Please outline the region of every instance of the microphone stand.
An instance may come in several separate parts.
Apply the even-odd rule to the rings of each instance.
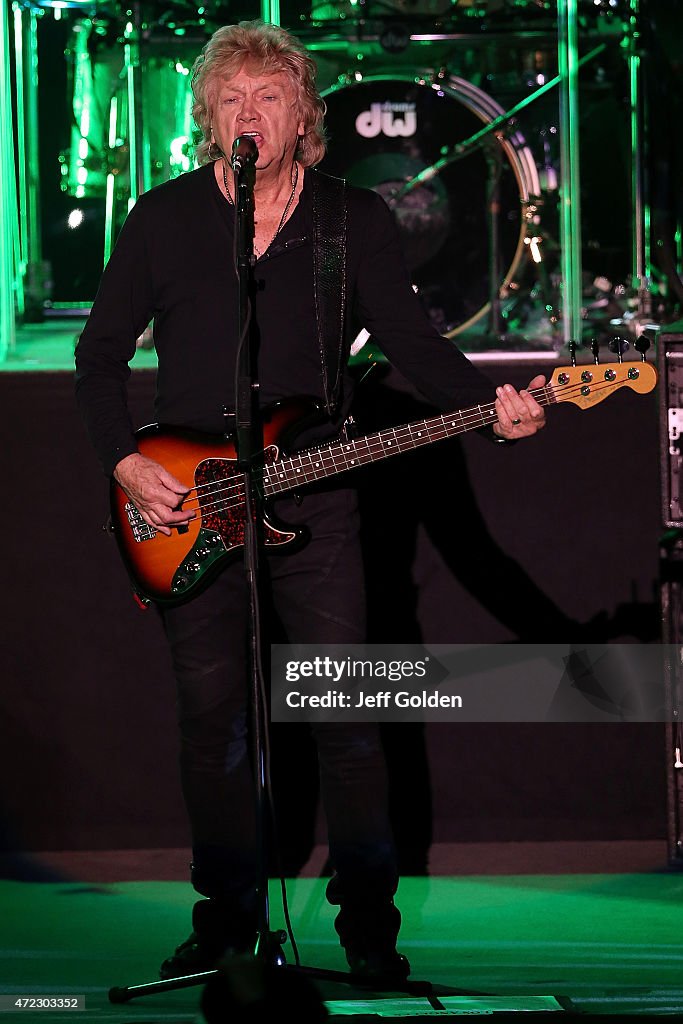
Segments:
[[[268,768],[266,757],[265,716],[266,701],[260,640],[259,582],[260,502],[259,488],[255,486],[256,460],[263,450],[263,433],[256,400],[258,389],[256,362],[252,344],[251,319],[254,255],[253,251],[254,219],[255,152],[253,157],[243,161],[236,157],[232,160],[235,183],[235,262],[238,280],[238,347],[235,378],[235,443],[238,467],[241,471],[245,497],[244,546],[244,564],[249,604],[249,676],[249,705],[252,734],[253,775],[255,782],[255,805],[257,865],[257,930],[256,957],[270,963],[279,963],[284,960],[277,951],[280,935],[270,933],[268,870],[266,852],[267,788]]]
[[[270,931],[266,821],[268,817],[268,780],[269,776],[266,709],[267,705],[261,655],[258,586],[259,529],[263,519],[260,513],[261,493],[254,485],[255,460],[263,451],[262,424],[256,410],[257,381],[250,337],[254,226],[253,213],[253,191],[255,176],[255,158],[242,162],[236,157],[232,162],[235,173],[236,213],[236,263],[238,274],[239,308],[238,312],[239,344],[236,375],[236,440],[237,464],[243,470],[246,504],[244,554],[250,604],[250,720],[252,729],[256,811],[257,847],[257,937],[254,958],[268,966],[292,971],[301,976],[353,985],[353,980],[348,973],[305,966],[299,962],[289,965],[281,948],[288,935],[283,930]],[[425,994],[431,991],[430,983],[406,982],[393,984],[397,990]]]

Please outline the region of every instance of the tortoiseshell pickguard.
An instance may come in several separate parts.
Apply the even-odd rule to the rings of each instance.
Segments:
[[[241,471],[234,460],[219,458],[207,458],[197,465],[195,473],[195,483],[198,491],[202,528],[220,535],[227,550],[243,545],[245,520],[244,486]],[[265,516],[263,522],[263,543],[267,545],[280,545],[288,543],[294,535],[291,531],[277,529]],[[278,447],[270,446],[263,452],[264,464],[272,464],[279,456]]]

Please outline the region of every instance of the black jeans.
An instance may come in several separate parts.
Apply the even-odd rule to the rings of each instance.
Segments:
[[[188,604],[162,612],[178,686],[182,786],[191,824],[193,843],[193,884],[199,893],[238,905],[247,910],[253,908],[256,858],[254,795],[248,737],[246,636],[248,607],[242,560],[226,569],[208,589]],[[312,538],[302,550],[288,555],[267,556],[262,600],[270,602],[289,643],[362,643],[365,638],[365,597],[356,494],[349,488],[307,494],[299,507],[291,497],[278,501],[274,511],[286,522],[307,525]],[[328,828],[331,861],[336,871],[338,892],[352,900],[391,898],[397,887],[396,859],[388,816],[386,767],[376,724],[334,724],[312,726],[318,754],[321,792]]]

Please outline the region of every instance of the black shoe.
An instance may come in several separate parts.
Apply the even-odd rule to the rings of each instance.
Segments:
[[[345,952],[353,981],[386,985],[404,983],[410,973],[410,964],[406,957],[396,951],[396,943],[401,923],[401,914],[390,895],[380,896],[364,893],[349,899],[337,889],[334,877],[327,887],[328,902],[339,905],[340,909],[335,920],[335,927]]]
[[[394,949],[360,949],[346,946],[345,952],[352,979],[362,984],[368,983],[385,985],[402,984],[409,976],[411,969],[408,959]]]
[[[160,968],[160,979],[165,980],[215,969],[222,958],[253,951],[256,937],[256,928],[252,919],[217,901],[208,899],[200,901],[194,905],[192,916],[193,931],[187,939],[176,948],[174,954],[164,960]]]
[[[222,952],[211,952],[202,947],[196,933],[192,932],[188,938],[176,948],[174,954],[164,960],[160,967],[159,976],[161,980],[165,980],[203,972],[215,969]]]

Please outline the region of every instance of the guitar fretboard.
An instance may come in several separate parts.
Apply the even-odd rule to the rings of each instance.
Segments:
[[[301,484],[309,483],[444,439],[495,424],[497,420],[494,402],[386,429],[349,441],[338,441],[318,448],[308,449],[264,467],[262,487],[266,498],[290,490]],[[558,401],[554,388],[548,384],[532,392],[539,405],[548,405]]]

